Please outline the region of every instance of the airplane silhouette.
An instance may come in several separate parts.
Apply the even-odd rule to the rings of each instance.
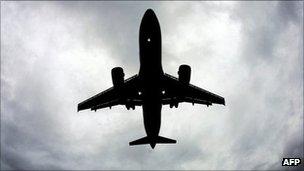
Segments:
[[[187,65],[180,65],[178,72],[178,78],[174,77],[163,72],[161,61],[161,32],[158,20],[152,9],[148,9],[145,13],[140,24],[139,39],[139,43],[140,69],[138,74],[124,80],[124,73],[122,67],[114,67],[111,71],[113,85],[114,86],[78,104],[78,111],[87,109],[96,110],[117,105],[125,105],[128,111],[131,107],[134,111],[135,106],[142,106],[143,110],[144,125],[147,136],[129,143],[130,146],[134,145],[149,144],[153,149],[157,143],[176,143],[176,140],[171,139],[159,136],[159,134],[161,123],[161,111],[162,105],[169,105],[171,109],[173,106],[177,108],[179,103],[186,102],[207,105],[207,107],[213,103],[225,105],[225,99],[222,97],[195,86],[190,84],[191,67]]]

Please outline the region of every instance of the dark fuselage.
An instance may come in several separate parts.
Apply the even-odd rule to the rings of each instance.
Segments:
[[[161,33],[160,26],[158,20],[156,16],[152,10],[147,10],[141,22],[139,34],[140,62],[140,67],[139,76],[141,80],[142,84],[142,91],[141,91],[143,99],[143,112],[144,124],[147,135],[152,141],[158,136],[160,128],[161,120],[161,110],[162,106],[161,101],[161,80],[160,80],[163,75],[163,71],[161,63]]]

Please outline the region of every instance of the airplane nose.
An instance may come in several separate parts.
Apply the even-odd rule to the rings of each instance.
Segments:
[[[152,9],[148,9],[148,11],[147,9],[144,15],[144,17],[148,17],[146,18],[150,17],[148,18],[152,17],[155,17],[156,16],[153,10]]]

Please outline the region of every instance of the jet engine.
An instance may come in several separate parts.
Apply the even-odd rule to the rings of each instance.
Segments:
[[[116,67],[111,70],[112,80],[114,88],[118,88],[122,86],[124,82],[124,75],[123,68],[119,67]]]
[[[178,73],[178,78],[181,83],[185,84],[189,84],[191,75],[191,67],[187,65],[180,65]]]

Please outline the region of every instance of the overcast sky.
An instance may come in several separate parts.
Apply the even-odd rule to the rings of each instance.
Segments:
[[[53,2],[49,1],[37,2],[1,2],[1,169],[209,169],[280,169],[282,157],[303,157],[303,2],[128,2]],[[179,65],[188,63],[192,68],[191,83],[225,97],[227,106],[215,105],[210,107],[181,103],[177,109],[164,106],[162,112],[162,123],[160,135],[178,140],[176,145],[157,145],[154,150],[148,145],[129,147],[129,142],[145,136],[141,107],[129,111],[123,106],[118,106],[93,112],[89,110],[77,113],[77,104],[82,101],[112,86],[110,70],[117,66],[123,67],[127,78],[135,74],[139,71],[138,41],[139,27],[143,15],[147,8],[153,8],[160,22],[162,34],[162,56],[163,68],[166,73],[176,76]]]

